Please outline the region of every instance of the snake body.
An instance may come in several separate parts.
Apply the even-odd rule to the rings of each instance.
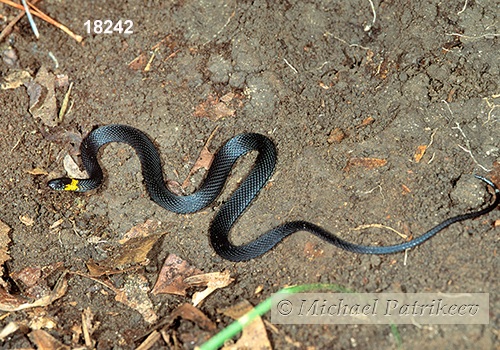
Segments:
[[[220,209],[213,220],[209,230],[211,243],[214,249],[221,257],[233,261],[244,261],[260,256],[271,249],[284,238],[297,231],[307,231],[326,241],[346,251],[365,254],[386,254],[400,252],[418,245],[427,240],[443,229],[454,223],[484,215],[497,207],[500,201],[499,191],[493,182],[481,176],[475,176],[494,188],[495,194],[494,202],[482,210],[453,217],[439,224],[421,236],[410,241],[397,245],[381,247],[359,245],[348,242],[309,222],[303,221],[287,222],[273,229],[251,242],[240,246],[233,245],[228,238],[232,226],[261,190],[273,173],[276,164],[277,154],[275,146],[271,140],[261,134],[249,133],[238,135],[228,141],[217,153],[202,185],[196,192],[188,196],[178,196],[169,191],[165,185],[160,157],[156,148],[149,138],[139,130],[126,125],[109,125],[95,129],[83,141],[80,148],[82,161],[90,179],[59,178],[48,182],[49,187],[55,190],[88,191],[97,188],[103,182],[103,173],[97,159],[98,150],[104,145],[111,142],[124,142],[134,148],[140,160],[145,184],[151,199],[163,208],[176,213],[193,213],[206,207],[218,197],[236,160],[243,155],[251,151],[259,152],[253,169],[230,198]]]

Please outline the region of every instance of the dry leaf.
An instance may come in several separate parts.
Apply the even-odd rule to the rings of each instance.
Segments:
[[[118,243],[122,244],[126,243],[129,239],[139,237],[146,237],[150,235],[156,231],[161,224],[161,222],[150,219],[149,219],[143,224],[139,224],[133,227],[125,234],[123,239],[119,240]]]
[[[167,232],[160,233],[145,237],[137,237],[126,240],[124,244],[116,248],[111,257],[101,262],[97,263],[91,259],[85,263],[90,271],[90,276],[95,277],[103,275],[108,275],[122,272],[121,267],[127,264],[137,263],[148,264],[147,255],[157,240]]]
[[[368,170],[378,167],[386,165],[386,159],[366,158],[351,158],[348,164],[348,168],[349,170],[350,166],[363,167]]]
[[[50,226],[49,229],[51,229],[51,230],[61,225],[64,221],[64,219],[59,219]]]
[[[115,297],[116,301],[123,303],[139,312],[147,323],[153,323],[157,320],[157,316],[153,310],[153,305],[147,294],[149,290],[148,280],[143,276],[139,274],[128,275],[123,288]]]
[[[118,267],[122,266],[126,264],[135,263],[141,263],[145,261],[147,255],[153,246],[156,242],[165,232],[157,234],[145,237],[138,237],[129,239],[120,249],[118,253],[113,254],[112,258],[109,260],[107,260],[111,266]]]
[[[195,109],[193,116],[198,117],[205,117],[213,121],[217,121],[221,118],[230,116],[235,114],[235,110],[228,106],[227,103],[229,103],[236,94],[227,94],[221,98],[221,101],[212,97],[212,95],[209,95],[206,101],[198,105]]]
[[[48,175],[48,173],[44,170],[41,168],[35,168],[31,170],[24,170],[28,173],[32,175],[38,176],[39,175]]]
[[[19,324],[15,322],[10,322],[8,325],[3,328],[0,332],[0,341],[2,341],[3,342],[6,338],[10,336],[19,329],[22,324],[20,322]]]
[[[66,293],[68,287],[67,282],[65,278],[66,273],[62,274],[53,290],[47,295],[39,299],[32,303],[28,302],[24,299],[17,297],[11,295],[1,288],[0,289],[0,310],[10,312],[17,311],[29,308],[38,307],[42,307],[46,306],[50,304],[61,297]]]
[[[176,317],[180,317],[184,319],[189,320],[199,325],[204,330],[212,331],[216,329],[216,326],[205,314],[195,307],[189,304],[183,304],[172,312],[171,316],[174,320]]]
[[[34,330],[28,334],[29,339],[36,345],[37,349],[44,350],[50,350],[54,349],[61,350],[70,350],[69,346],[63,344],[48,333],[43,330]]]
[[[152,291],[154,295],[162,293],[173,294],[184,296],[185,294],[185,290],[190,286],[184,282],[184,279],[190,276],[201,274],[203,272],[190,265],[184,260],[174,254],[170,254],[165,261],[160,273],[157,281]]]
[[[19,271],[13,272],[11,276],[18,286],[21,287],[25,295],[33,299],[38,299],[51,293],[50,289],[47,283],[47,277],[60,268],[64,264],[61,262],[57,262],[50,265],[42,267],[38,266],[27,267]]]
[[[242,330],[242,334],[239,340],[235,344],[223,347],[222,350],[236,350],[249,349],[272,350],[266,331],[265,326],[261,318],[257,317]],[[235,306],[228,309],[223,314],[234,319],[238,319],[253,309],[253,307],[246,299]]]
[[[209,151],[206,145],[205,145],[200,153],[199,157],[198,158],[183,184],[182,183],[182,188],[187,188],[190,184],[190,178],[194,173],[203,168],[207,170],[209,169],[214,158],[214,154]]]
[[[375,121],[374,118],[370,117],[367,117],[369,118],[363,120],[363,122],[359,125],[356,126],[356,128],[360,128],[371,124]]]
[[[32,80],[32,78],[29,72],[21,70],[14,70],[13,72],[3,78],[4,82],[0,84],[0,88],[4,90],[9,89],[15,89],[18,87],[26,84]]]
[[[418,146],[417,150],[414,156],[415,161],[418,163],[421,159],[425,153],[427,146],[428,145],[422,145]]]
[[[20,216],[19,218],[21,222],[27,226],[32,226],[34,223],[34,219],[31,218],[26,216]]]
[[[86,171],[81,171],[79,167],[73,159],[68,153],[64,158],[63,161],[63,165],[69,177],[74,178],[80,179],[89,177]]]
[[[225,287],[234,281],[230,276],[230,272],[226,270],[227,271],[210,273],[192,276],[185,279],[184,282],[192,286],[206,285],[207,287],[203,292],[197,292],[193,294],[193,305],[196,306],[202,302],[207,296],[217,289]]]
[[[210,167],[214,158],[214,154],[213,154],[208,150],[208,146],[210,141],[217,130],[219,126],[217,126],[208,139],[203,148],[197,160],[190,171],[186,179],[182,185],[182,190],[190,185],[190,177],[200,169],[205,168],[207,171]]]
[[[41,119],[44,124],[50,127],[54,127],[58,124],[56,100],[55,94],[54,75],[48,72],[46,67],[42,66],[39,70],[34,80],[26,83],[28,95],[30,96],[29,111],[33,117]]]
[[[147,63],[147,58],[145,54],[143,53],[141,53],[141,54],[128,64],[129,69],[134,70],[142,70],[145,66]]]
[[[90,132],[91,128],[85,125],[80,125],[80,128],[83,129],[82,133],[75,131],[67,131],[61,127],[57,127],[53,128],[48,131],[43,128],[39,129],[42,135],[47,141],[51,142],[60,143],[66,146],[70,146],[71,147],[69,151],[70,155],[80,155],[80,146],[82,142]]]

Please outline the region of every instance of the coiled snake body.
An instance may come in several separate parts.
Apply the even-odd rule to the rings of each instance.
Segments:
[[[475,176],[493,187],[495,194],[495,201],[487,207],[479,211],[453,217],[436,226],[421,236],[410,241],[397,245],[382,247],[364,246],[351,243],[339,238],[318,226],[306,221],[296,221],[284,223],[245,245],[235,246],[228,239],[229,232],[234,223],[256,196],[272,175],[275,167],[277,155],[276,149],[272,141],[263,135],[252,133],[241,134],[229,140],[217,153],[202,185],[198,191],[188,196],[178,196],[170,192],[165,185],[160,158],[157,149],[146,135],[133,127],[122,125],[107,125],[99,128],[90,133],[81,145],[81,154],[82,162],[89,175],[89,179],[62,178],[49,181],[48,186],[55,190],[87,191],[97,188],[103,181],[103,172],[97,160],[98,149],[109,142],[125,142],[134,148],[141,162],[143,176],[146,187],[152,200],[164,208],[177,213],[192,213],[200,210],[215,200],[221,191],[236,160],[241,156],[251,151],[259,151],[254,167],[247,177],[216,215],[209,230],[211,243],[216,252],[223,258],[233,261],[243,261],[258,257],[272,248],[284,238],[297,231],[307,231],[340,248],[354,253],[371,254],[386,254],[399,252],[417,246],[448,226],[459,221],[475,218],[492,211],[500,202],[499,190],[491,181],[480,176]]]

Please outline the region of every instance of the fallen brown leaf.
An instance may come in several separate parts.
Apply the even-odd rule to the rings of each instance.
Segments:
[[[71,348],[68,346],[63,344],[47,332],[43,330],[34,330],[28,334],[28,336],[32,342],[36,345],[39,350],[68,350]]]
[[[203,102],[196,107],[193,116],[198,117],[205,117],[213,121],[217,121],[221,118],[231,116],[235,114],[235,110],[227,105],[232,99],[236,94],[228,94],[222,97],[220,102],[218,99],[214,99],[212,95],[210,94],[207,99],[207,101]]]
[[[193,294],[193,305],[196,306],[202,302],[207,296],[217,289],[223,288],[225,287],[234,281],[234,279],[230,277],[230,272],[226,270],[227,271],[210,273],[192,276],[185,279],[184,282],[192,286],[198,286],[203,285],[208,287],[203,292],[197,292]]]
[[[186,179],[182,185],[183,189],[190,185],[190,177],[199,170],[203,168],[207,170],[209,169],[214,158],[214,154],[209,151],[208,148],[209,143],[218,128],[218,125],[208,139],[203,148],[198,158],[189,173]]]
[[[33,117],[41,119],[44,124],[50,127],[54,127],[58,125],[57,110],[55,91],[55,86],[54,82],[55,78],[53,74],[49,73],[46,67],[42,66],[39,70],[34,80],[26,83],[28,95],[30,96],[29,111]]]
[[[51,129],[48,131],[43,128],[39,128],[40,132],[45,139],[50,142],[61,143],[67,146],[70,145],[69,153],[72,155],[80,155],[80,146],[82,141],[88,134],[91,130],[90,126],[84,125],[80,125],[80,127],[83,131],[82,133],[75,131],[69,131],[59,126]]]
[[[121,267],[127,264],[138,263],[147,263],[147,255],[157,241],[165,232],[144,237],[136,237],[126,240],[125,243],[116,248],[111,257],[98,263],[90,259],[86,264],[92,277],[114,274],[120,272],[122,272]]]
[[[418,163],[421,159],[425,153],[426,149],[427,149],[427,145],[421,145],[419,146],[418,146],[417,150],[414,156],[415,161]]]
[[[29,174],[37,176],[40,175],[48,175],[48,173],[44,170],[41,168],[35,168],[31,170],[25,170],[25,172],[29,173]]]
[[[222,350],[236,350],[249,349],[272,350],[272,348],[266,332],[265,326],[261,318],[257,317],[242,330],[242,335],[235,344],[223,347]],[[238,319],[254,308],[246,299],[238,304],[224,311],[224,315],[225,315],[234,319]]]
[[[171,315],[172,318],[180,317],[184,319],[189,320],[199,325],[204,330],[212,331],[216,329],[216,326],[205,314],[195,307],[189,304],[184,304],[174,310]]]
[[[38,266],[27,267],[19,271],[13,272],[11,275],[12,278],[24,293],[27,296],[33,299],[38,299],[44,296],[47,296],[51,294],[51,290],[47,283],[47,277],[63,265],[61,261],[47,266],[42,267]]]
[[[186,290],[190,286],[184,282],[184,279],[190,276],[201,274],[202,271],[190,265],[184,260],[174,254],[170,254],[165,261],[160,273],[157,281],[152,291],[154,295],[162,293],[173,294],[184,296]]]
[[[80,179],[84,178],[88,178],[88,175],[86,171],[81,171],[79,167],[74,160],[69,154],[66,154],[63,160],[63,165],[66,172],[69,177],[74,178]]]
[[[348,165],[348,169],[352,166],[359,167],[363,167],[368,170],[378,167],[386,165],[386,159],[366,158],[351,158],[349,161]]]
[[[141,70],[146,66],[147,62],[147,58],[145,54],[146,53],[141,53],[141,54],[128,64],[129,69],[134,70]]]
[[[11,73],[4,77],[3,76],[4,82],[0,83],[0,88],[4,90],[9,89],[15,89],[20,86],[26,84],[32,80],[32,78],[29,72],[23,70],[19,70],[15,69]]]
[[[59,279],[54,288],[49,294],[39,299],[32,303],[27,302],[26,300],[18,297],[13,296],[8,293],[2,288],[0,288],[0,310],[9,312],[22,310],[24,309],[36,307],[42,307],[46,306],[50,304],[61,297],[66,293],[68,285],[65,277],[66,273],[64,273]]]
[[[356,126],[356,128],[359,128],[370,125],[371,124],[375,121],[374,118],[370,117],[369,117],[365,119],[364,119],[362,123],[361,124]]]
[[[123,239],[119,240],[118,243],[122,244],[126,243],[130,239],[140,237],[146,237],[154,233],[158,228],[162,222],[149,219],[143,224],[139,224],[133,227],[125,234]]]

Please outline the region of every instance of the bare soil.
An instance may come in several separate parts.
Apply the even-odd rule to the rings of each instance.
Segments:
[[[375,24],[369,1],[138,1],[108,2],[43,0],[40,9],[85,38],[80,44],[56,28],[35,18],[42,37],[36,40],[25,17],[1,44],[9,44],[17,51],[19,66],[36,74],[42,65],[55,74],[66,74],[74,84],[71,95],[72,108],[59,127],[76,133],[111,123],[127,124],[146,132],[159,147],[166,177],[182,183],[207,140],[218,126],[208,148],[214,152],[232,136],[245,132],[263,133],[274,141],[279,153],[276,174],[232,230],[232,241],[241,244],[288,220],[308,220],[355,243],[389,245],[403,242],[395,233],[382,229],[352,230],[362,225],[381,224],[416,237],[447,218],[484,206],[492,197],[474,174],[487,176],[499,156],[499,3],[493,0],[461,2],[426,0],[419,2],[375,1]],[[153,250],[149,266],[139,270],[153,286],[166,256],[173,252],[205,272],[229,270],[236,282],[210,296],[200,307],[222,330],[231,321],[218,311],[247,298],[255,306],[285,285],[320,282],[338,284],[360,292],[490,292],[490,325],[398,326],[405,349],[486,349],[499,348],[500,322],[498,228],[493,225],[500,215],[496,210],[476,220],[455,224],[412,251],[386,256],[358,255],[342,251],[305,232],[295,233],[265,255],[247,262],[231,263],[215,255],[206,232],[215,213],[252,167],[252,156],[238,163],[223,194],[213,205],[193,215],[177,215],[151,203],[143,185],[139,161],[132,149],[123,144],[108,145],[99,156],[106,173],[105,186],[90,194],[56,193],[46,188],[47,179],[63,174],[62,156],[75,144],[52,142],[43,136],[54,132],[30,115],[25,87],[12,90],[0,90],[0,157],[2,161],[0,220],[11,227],[11,259],[6,265],[7,273],[36,265],[43,266],[60,261],[71,271],[86,271],[85,260],[107,258],[107,246],[119,240],[130,228],[149,219],[160,220],[168,232]],[[81,322],[81,312],[89,306],[100,324],[93,336],[99,349],[134,349],[140,337],[151,328],[137,312],[115,301],[112,292],[88,291],[97,283],[72,274],[67,294],[46,309],[58,324],[50,333],[64,344],[71,344],[72,326]],[[389,326],[296,325],[267,330],[274,349],[397,349],[396,340]],[[133,34],[86,34],[86,20],[133,20]],[[195,112],[232,92],[235,114],[214,120]],[[163,294],[150,296],[160,321],[192,296],[192,291],[185,297]],[[0,320],[0,326],[30,318],[29,311],[10,314]],[[386,159],[385,165],[368,168],[351,161],[357,158]],[[26,346],[27,337],[14,337],[0,343],[2,349]],[[144,53],[151,69],[131,69],[130,62]],[[199,327],[184,320],[176,333],[197,335]],[[10,19],[18,13],[5,5],[0,7],[4,19]],[[57,234],[51,234],[50,226],[61,218],[65,220]],[[26,172],[38,167],[47,171],[50,176],[36,176]],[[419,146],[428,146],[420,162],[414,158]],[[13,67],[1,62],[0,73],[6,76]],[[32,227],[21,223],[20,216],[34,218]],[[56,89],[59,107],[66,89]],[[202,180],[203,173],[195,175],[194,190]],[[194,344],[184,341],[183,348],[192,349]]]

